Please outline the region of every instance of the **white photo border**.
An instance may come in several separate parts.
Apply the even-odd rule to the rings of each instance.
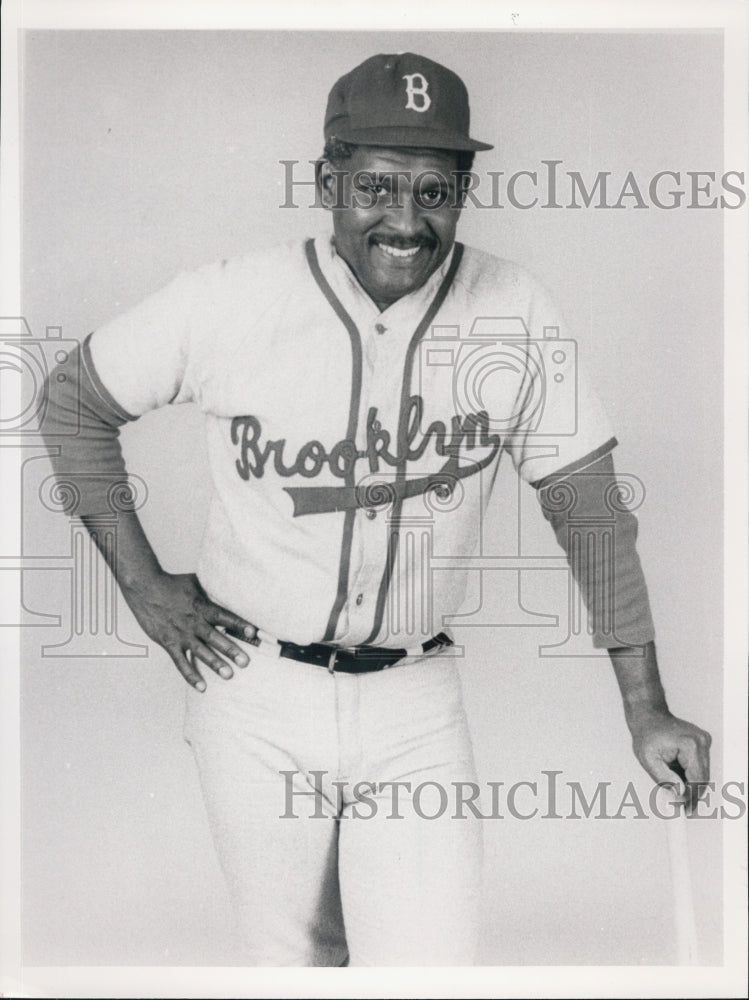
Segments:
[[[3,668],[0,674],[2,712],[2,871],[1,993],[10,996],[102,997],[371,996],[454,997],[537,996],[688,997],[745,995],[747,934],[745,869],[746,832],[744,823],[725,824],[724,901],[725,962],[722,967],[699,968],[577,967],[372,970],[244,970],[227,968],[21,967],[20,888],[19,670],[18,635],[7,627],[2,630]],[[662,2],[621,4],[605,2],[551,3],[480,3],[409,5],[381,2],[376,5],[377,22],[358,5],[330,0],[313,4],[276,0],[272,3],[88,0],[17,2],[3,4],[2,169],[3,242],[0,293],[3,315],[20,315],[20,119],[19,108],[20,32],[35,28],[146,29],[157,28],[369,30],[392,24],[401,30],[582,31],[723,29],[725,42],[725,163],[733,169],[747,170],[747,7],[738,3]],[[746,781],[747,505],[747,253],[747,204],[725,216],[725,624],[725,755],[732,774]],[[11,551],[19,513],[19,496],[4,496],[2,525]],[[0,448],[4,482],[17,482],[13,448]],[[21,606],[16,582],[1,573],[4,606]]]

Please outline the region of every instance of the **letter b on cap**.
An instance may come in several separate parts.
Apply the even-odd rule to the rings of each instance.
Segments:
[[[405,74],[403,78],[406,82],[406,88],[407,100],[405,108],[419,112],[423,112],[427,111],[431,104],[431,99],[428,93],[428,82],[422,73]]]

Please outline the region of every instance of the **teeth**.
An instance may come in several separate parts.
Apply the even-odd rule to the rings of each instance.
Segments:
[[[389,245],[381,244],[377,244],[381,250],[391,256],[401,258],[407,258],[415,256],[421,248],[419,245],[405,250],[399,249]]]

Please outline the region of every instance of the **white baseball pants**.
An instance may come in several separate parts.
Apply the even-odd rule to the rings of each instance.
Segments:
[[[367,675],[331,674],[320,666],[273,658],[242,642],[252,661],[228,682],[203,669],[208,687],[203,695],[188,688],[185,738],[193,748],[218,856],[232,894],[247,965],[308,966],[468,965],[475,960],[480,888],[481,824],[472,809],[463,805],[476,781],[456,662],[444,653]]]

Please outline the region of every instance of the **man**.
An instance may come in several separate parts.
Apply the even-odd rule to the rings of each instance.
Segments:
[[[332,215],[334,237],[270,249],[185,274],[123,316],[98,329],[81,347],[79,382],[48,380],[52,427],[79,414],[82,431],[54,457],[57,474],[81,485],[84,522],[107,508],[107,493],[125,474],[116,434],[121,424],[166,403],[195,401],[204,413],[215,490],[196,576],[164,573],[133,511],[121,512],[116,551],[103,551],[143,631],[166,650],[189,685],[185,735],[195,754],[216,846],[237,910],[248,965],[469,964],[475,956],[480,880],[480,814],[464,796],[460,810],[440,808],[446,788],[470,792],[477,782],[446,619],[460,607],[468,573],[459,566],[475,548],[503,453],[533,488],[566,553],[591,616],[594,645],[610,651],[637,757],[656,781],[669,781],[680,768],[693,790],[708,777],[708,734],[670,714],[659,678],[647,593],[635,549],[636,519],[612,502],[614,437],[598,400],[559,348],[546,351],[545,339],[564,341],[564,324],[542,287],[520,267],[463,246],[454,239],[475,152],[492,147],[470,137],[467,92],[456,74],[424,57],[409,53],[372,57],[335,83],[329,98],[318,181],[321,202]],[[585,559],[578,553],[569,515],[591,525]],[[615,514],[614,549],[607,553],[596,523]],[[435,571],[435,556],[455,561],[456,569]]]

